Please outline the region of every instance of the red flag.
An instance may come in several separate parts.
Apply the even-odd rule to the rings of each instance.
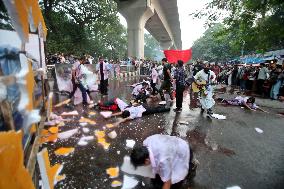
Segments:
[[[177,63],[178,60],[182,60],[185,63],[189,61],[191,59],[192,55],[192,50],[191,48],[187,50],[164,50],[165,57],[166,57],[169,63]]]

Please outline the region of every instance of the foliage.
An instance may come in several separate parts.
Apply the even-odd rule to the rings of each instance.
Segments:
[[[7,11],[4,5],[3,1],[1,1],[0,4],[0,29],[12,30],[13,28],[8,15],[7,12]]]
[[[198,59],[202,60],[213,61],[220,61],[227,60],[233,57],[235,53],[234,53],[230,43],[228,43],[230,36],[226,33],[224,25],[220,24],[215,24],[215,25],[208,29],[206,31],[202,37],[195,41],[192,47],[192,56],[193,60],[198,60]]]
[[[112,0],[41,0],[40,3],[48,30],[47,43],[47,53],[56,53],[60,52],[65,53],[69,53],[80,56],[85,53],[93,55],[97,57],[100,56],[104,56],[110,58],[123,58],[126,54],[127,42],[126,31],[119,21],[117,9],[117,4]],[[13,29],[3,2],[1,0],[0,7],[0,29]]]
[[[49,53],[61,52],[79,55],[86,53],[96,56],[104,56],[110,58],[121,58],[125,56],[127,46],[126,33],[125,28],[120,24],[117,12],[116,4],[114,1],[104,0],[43,0],[41,3],[49,32],[47,40],[47,49]]]
[[[150,34],[145,33],[144,36],[145,45],[144,46],[144,50],[145,58],[148,59],[157,60],[161,60],[163,56],[162,50],[157,40]]]
[[[205,17],[207,18],[207,26],[211,27],[213,25],[221,19],[222,19],[225,26],[224,32],[225,32],[227,36],[231,36],[227,42],[230,43],[231,50],[235,53],[238,52],[240,56],[243,48],[244,54],[248,54],[258,52],[264,52],[270,50],[275,50],[284,48],[284,0],[245,0],[241,1],[237,0],[211,0],[204,8],[193,15],[198,18]]]

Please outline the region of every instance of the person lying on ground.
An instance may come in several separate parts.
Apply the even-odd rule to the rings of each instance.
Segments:
[[[145,81],[150,87],[151,82],[150,84],[150,81],[144,80],[144,78],[142,82],[135,83],[131,85],[127,85],[127,86],[135,88],[137,85],[142,85]]]
[[[114,124],[117,125],[118,125],[121,123],[129,121],[134,119],[139,118],[143,116],[158,113],[169,112],[171,108],[163,106],[151,107],[145,104],[142,105],[134,106],[129,106],[119,112],[112,114],[112,117],[117,116],[122,116],[123,119]]]
[[[156,175],[155,179],[150,179],[154,189],[177,189],[182,187],[183,181],[191,181],[196,174],[197,162],[193,160],[193,153],[188,143],[179,137],[166,135],[157,134],[147,137],[143,142],[143,146],[135,146],[131,153],[130,158],[131,163],[134,167],[151,165],[152,171]]]
[[[97,107],[102,110],[115,111],[119,110],[122,111],[127,107],[132,106],[128,104],[119,98],[114,98],[112,99],[104,102],[98,101],[98,103],[97,104],[93,104],[88,107],[91,108]]]
[[[258,109],[259,110],[263,112],[269,113],[268,112],[264,110],[255,104],[255,98],[253,97],[246,97],[238,96],[233,99],[229,100],[223,99],[218,99],[223,103],[230,105],[237,106],[241,106],[245,107],[250,110],[255,111]]]

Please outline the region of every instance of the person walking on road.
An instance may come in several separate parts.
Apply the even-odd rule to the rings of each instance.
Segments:
[[[173,80],[171,73],[171,65],[168,63],[166,58],[164,58],[162,59],[163,69],[163,77],[164,81],[162,83],[159,91],[161,98],[162,101],[165,101],[164,92],[165,91],[169,93],[171,100],[173,100],[172,93],[171,94],[171,89],[172,83],[171,83]]]
[[[99,89],[101,94],[104,95],[108,95],[108,78],[109,70],[110,70],[107,62],[105,61],[104,61],[103,57],[100,57],[99,59],[99,63],[97,64],[96,69],[100,79],[100,85]]]
[[[69,96],[69,99],[72,99],[78,87],[82,93],[83,105],[88,105],[87,98],[87,94],[88,92],[90,99],[91,97],[90,92],[87,87],[84,83],[83,81],[84,75],[82,72],[82,67],[84,63],[85,58],[83,57],[81,57],[79,61],[75,61],[72,68],[72,81],[73,87],[72,91]]]
[[[182,60],[178,60],[177,65],[178,63],[178,67],[175,71],[174,77],[176,85],[176,107],[175,111],[178,112],[180,112],[182,110],[183,94],[185,87],[185,77],[186,79],[185,71],[183,66],[183,62]]]
[[[151,77],[151,83],[152,91],[152,95],[156,95],[158,92],[158,90],[156,86],[158,78],[158,73],[156,69],[156,64],[154,63],[152,64]]]

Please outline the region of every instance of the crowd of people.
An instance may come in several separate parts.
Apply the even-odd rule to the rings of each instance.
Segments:
[[[164,92],[168,93],[171,100],[173,100],[173,91],[175,91],[177,102],[177,110],[180,111],[182,102],[180,99],[186,86],[190,85],[197,73],[203,69],[204,65],[201,61],[197,61],[196,64],[189,64],[183,65],[183,61],[176,64],[171,64],[167,62],[166,58],[163,59],[161,64],[155,61],[146,60],[133,58],[129,58],[124,60],[108,60],[101,57],[97,63],[92,56],[86,54],[79,58],[72,55],[65,55],[61,53],[50,56],[47,57],[49,63],[59,64],[64,63],[73,65],[73,75],[72,80],[73,86],[78,86],[83,92],[83,102],[85,102],[86,97],[85,93],[89,91],[85,91],[80,85],[76,84],[75,74],[80,75],[80,67],[81,64],[96,64],[96,70],[100,79],[100,90],[103,95],[107,95],[108,78],[115,78],[120,74],[121,65],[131,65],[135,70],[139,70],[139,75],[146,75],[151,76],[151,81],[148,87],[151,89],[151,95],[160,94],[161,100],[165,101]],[[236,65],[224,64],[221,65],[217,64],[211,65],[207,63],[206,70],[209,69],[212,77],[214,72],[214,84],[225,84],[235,89],[239,89],[242,92],[249,92],[253,95],[258,95],[264,97],[268,97],[274,100],[284,100],[283,87],[284,84],[283,61],[274,61],[269,63],[256,65],[250,65],[234,64]],[[207,73],[199,74],[199,75],[208,82]],[[77,87],[75,87],[71,94],[73,94]],[[160,89],[156,88],[159,84]],[[145,100],[145,97],[139,96]],[[212,94],[209,91],[209,96]],[[175,79],[174,85],[172,84]]]
[[[150,75],[153,63],[157,65],[158,63],[157,61],[141,59],[139,59],[135,57],[130,57],[132,58],[120,59],[122,60],[117,59],[115,60],[106,58],[104,61],[108,63],[109,71],[109,77],[112,78],[117,78],[122,71],[128,71],[126,72],[133,71],[138,71],[139,75]],[[74,65],[73,64],[81,59],[81,61],[82,59],[84,64],[96,64],[99,62],[96,60],[91,55],[85,54],[80,57],[72,55],[73,54],[55,53],[57,54],[51,54],[47,55],[47,65],[63,64],[61,63],[70,64]],[[122,67],[125,66],[125,68],[126,69],[122,70]],[[160,65],[159,69],[161,70],[162,68]]]
[[[90,91],[83,84],[82,79],[84,76],[81,69],[82,64],[88,64],[88,59],[86,55],[78,59],[76,57],[72,67],[72,76],[73,90],[68,98],[72,99],[75,90],[79,88],[82,93],[83,105],[88,105],[89,108],[99,108],[103,110],[116,111],[106,118],[117,116],[123,117],[113,126],[117,126],[122,123],[151,114],[167,112],[171,111],[172,102],[175,97],[177,107],[173,110],[178,113],[182,111],[182,107],[184,95],[184,91],[189,89],[190,94],[196,94],[195,98],[199,100],[202,115],[205,111],[209,117],[213,115],[213,108],[215,101],[213,94],[215,84],[226,84],[242,91],[254,91],[260,95],[270,95],[271,99],[279,99],[283,98],[283,84],[284,74],[282,64],[261,64],[258,66],[232,65],[225,65],[219,66],[218,64],[212,65],[199,61],[196,65],[189,64],[185,65],[183,61],[178,60],[176,64],[169,63],[167,59],[163,58],[160,65],[154,62],[148,62],[150,70],[146,73],[149,77],[141,82],[130,85],[133,87],[132,94],[133,99],[128,103],[118,98],[113,99],[108,101],[89,104],[87,101],[87,95]],[[151,164],[153,169],[155,169],[155,164],[163,164],[163,170],[154,170],[156,174],[154,183],[160,185],[156,188],[170,188],[171,186],[178,186],[184,179],[189,178],[195,175],[196,164],[193,161],[193,154],[189,145],[179,138],[170,136],[155,135],[149,137],[144,141],[143,146],[138,146],[134,148],[131,154],[131,161],[134,166],[148,165]],[[100,57],[95,70],[100,82],[99,90],[102,95],[108,95],[108,80],[111,68],[108,61],[102,57]],[[267,112],[255,104],[255,98],[238,96],[234,99],[216,99],[223,103],[230,105],[242,106],[250,110],[258,110]],[[174,154],[169,151],[177,144],[181,144],[180,149],[176,148],[176,153],[180,153],[180,159],[173,159],[172,162],[165,162],[157,156],[170,156]],[[167,140],[167,150],[162,151],[158,149],[159,141]],[[154,106],[147,101],[155,99],[160,99],[159,106]],[[169,164],[183,165],[183,167],[170,168]],[[138,63],[134,61],[134,67],[138,64],[138,68],[143,64]],[[183,171],[181,175],[180,171]]]
[[[284,76],[284,70],[282,60],[277,62],[267,63],[268,64],[262,63],[256,66],[252,65],[248,66],[244,65],[224,66],[213,66],[212,69],[217,76],[217,80],[219,83],[223,83],[238,89],[243,92],[250,92],[254,95],[258,95],[258,96],[270,98],[273,100],[283,100],[284,90],[283,92]]]

